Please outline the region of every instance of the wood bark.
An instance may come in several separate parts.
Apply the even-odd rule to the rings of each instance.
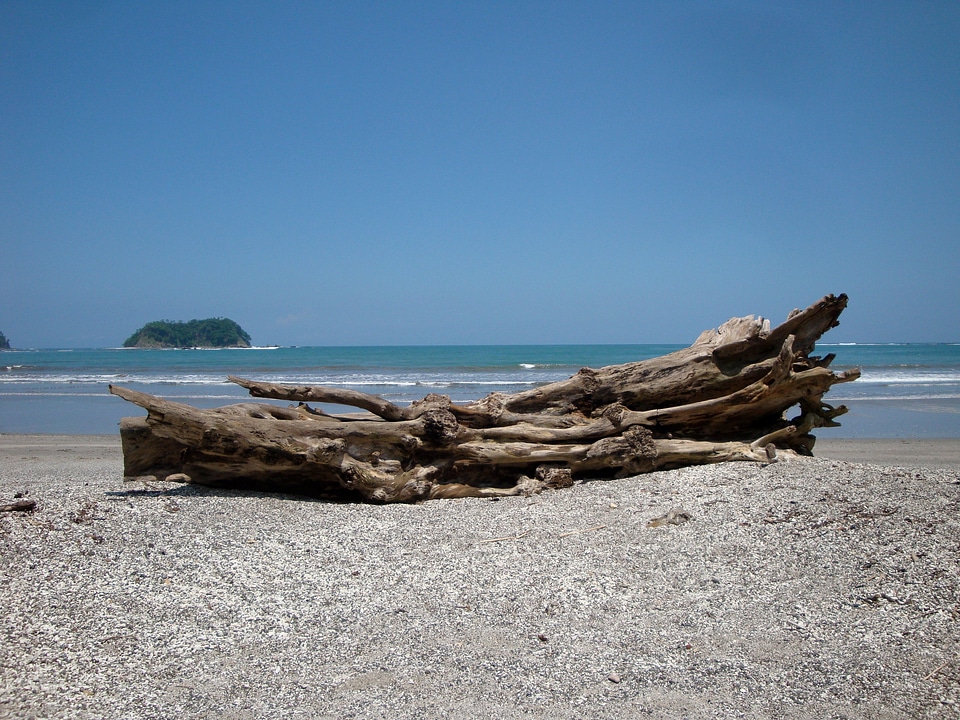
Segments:
[[[780,453],[811,454],[815,440],[811,429],[832,426],[846,408],[827,405],[822,398],[833,384],[859,378],[859,370],[836,373],[828,368],[834,356],[812,356],[816,341],[837,323],[848,297],[828,295],[771,330],[769,321],[751,316],[732,319],[715,330],[706,331],[689,347],[658,358],[596,369],[584,368],[569,379],[514,394],[493,393],[471,404],[453,404],[447,396],[432,394],[404,408],[375,396],[337,387],[281,385],[229,377],[256,397],[292,401],[292,407],[247,402],[206,411],[114,385],[109,391],[147,410],[147,418],[123,418],[121,425],[125,475],[324,496],[339,496],[378,502],[409,502],[435,498],[512,495],[568,486],[578,479],[630,476],[665,468],[727,461],[774,462]],[[334,416],[308,406],[310,402],[343,404],[365,410],[365,415]]]

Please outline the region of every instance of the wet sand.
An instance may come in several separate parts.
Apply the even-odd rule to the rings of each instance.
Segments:
[[[900,438],[880,439],[835,439],[820,437],[814,449],[815,456],[851,462],[881,465],[897,465],[960,469],[960,439],[955,438],[943,439],[904,439]]]

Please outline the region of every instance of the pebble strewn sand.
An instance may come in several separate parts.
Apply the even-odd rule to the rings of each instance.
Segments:
[[[629,718],[634,717],[943,718],[960,716],[960,469],[881,466],[820,458],[764,466],[733,464],[660,472],[627,480],[592,482],[526,499],[433,501],[415,507],[332,504],[286,496],[123,482],[118,438],[0,436],[0,505],[20,494],[39,503],[34,513],[0,512],[0,601],[2,608],[0,718],[318,718]],[[649,527],[673,509],[675,522]]]

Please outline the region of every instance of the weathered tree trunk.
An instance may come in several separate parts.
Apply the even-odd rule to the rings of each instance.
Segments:
[[[495,393],[467,405],[454,405],[447,396],[431,394],[405,408],[364,393],[328,387],[279,385],[229,377],[256,397],[298,401],[297,407],[244,403],[211,410],[199,409],[112,385],[111,392],[148,410],[147,418],[124,418],[120,425],[126,475],[321,495],[344,495],[380,502],[405,502],[448,497],[510,495],[569,485],[577,478],[620,477],[686,465],[739,460],[768,463],[781,451],[810,454],[814,443],[811,429],[831,425],[847,408],[828,406],[821,399],[833,384],[857,379],[859,371],[835,373],[827,369],[834,356],[812,357],[815,342],[836,323],[848,298],[830,295],[803,311],[794,311],[784,323],[771,330],[768,321],[751,317],[731,319],[717,330],[705,331],[691,347],[658,358],[599,369],[585,368],[567,380],[510,395]],[[333,416],[308,407],[310,401],[350,405],[368,411],[367,416]],[[786,411],[798,406],[797,417],[785,420]]]

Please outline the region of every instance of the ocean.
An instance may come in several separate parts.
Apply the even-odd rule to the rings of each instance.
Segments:
[[[120,417],[144,415],[145,411],[108,393],[109,383],[121,385],[199,407],[212,407],[250,400],[245,390],[225,380],[228,375],[278,382],[328,385],[365,391],[403,406],[432,392],[449,395],[455,402],[469,402],[494,391],[515,392],[567,378],[583,367],[600,367],[664,355],[683,345],[562,345],[351,347],[289,347],[209,350],[73,349],[0,351],[0,433],[116,434]],[[816,431],[817,436],[840,438],[960,438],[960,344],[819,344],[815,354],[836,353],[832,369],[860,368],[863,376],[855,382],[835,385],[825,397],[826,403],[847,405],[851,411],[838,419],[843,426]],[[343,411],[348,409],[324,405],[327,410]]]

